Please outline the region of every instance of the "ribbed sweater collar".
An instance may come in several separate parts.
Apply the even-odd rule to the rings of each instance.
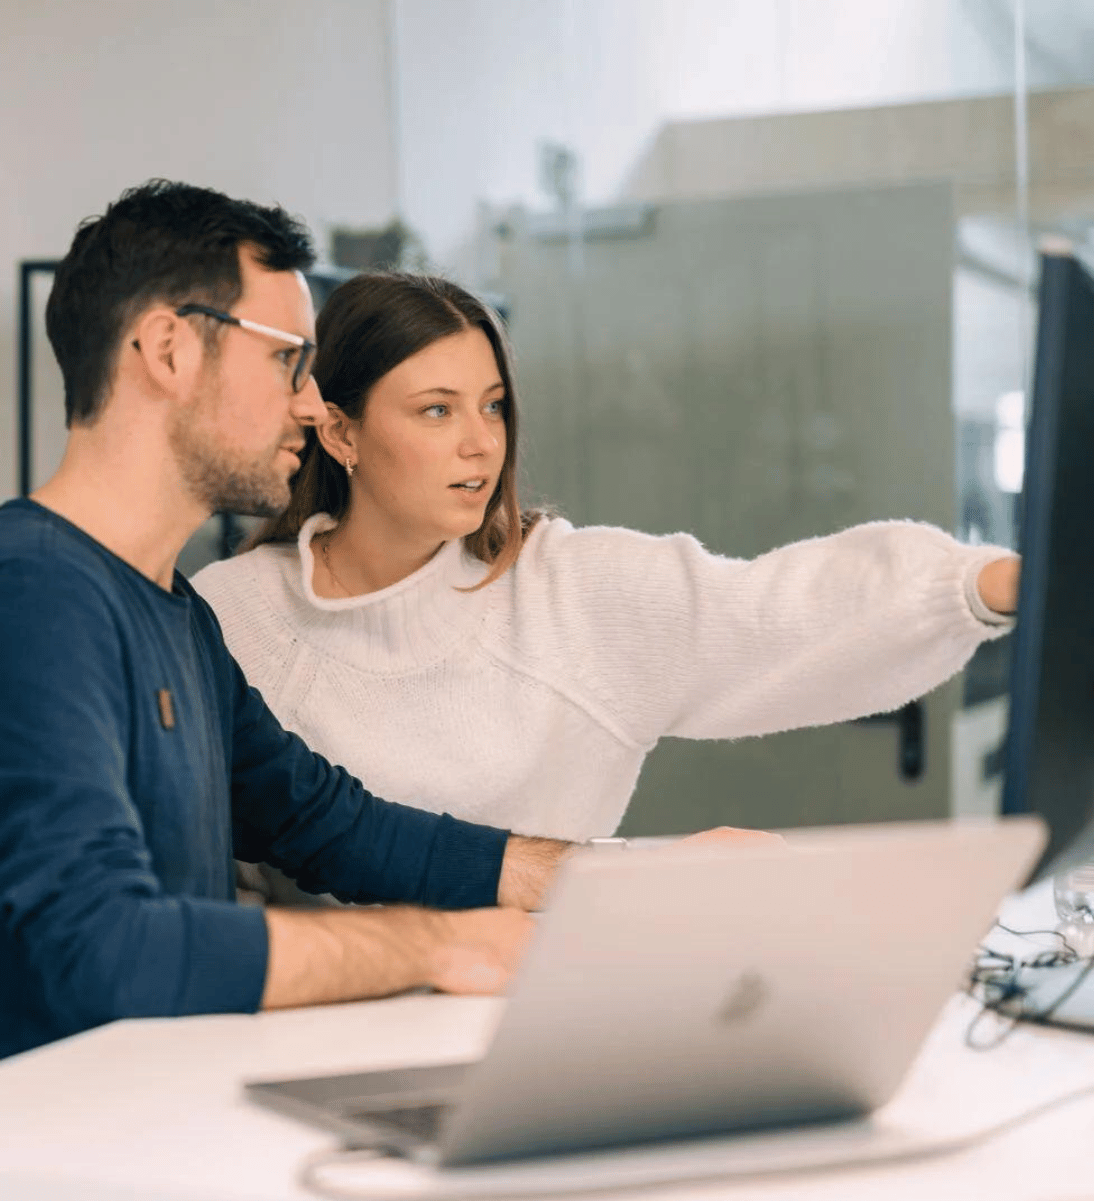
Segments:
[[[328,515],[320,512],[307,520],[298,535],[297,556],[283,561],[284,580],[293,596],[301,634],[319,650],[351,662],[365,670],[393,671],[440,660],[468,641],[484,620],[488,590],[470,593],[457,591],[480,582],[488,567],[465,552],[462,540],[445,543],[429,562],[408,577],[380,591],[354,597],[330,599],[315,595],[312,585],[314,570],[311,539],[337,523]]]

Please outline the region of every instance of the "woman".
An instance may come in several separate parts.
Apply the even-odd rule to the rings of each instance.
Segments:
[[[626,808],[645,756],[661,736],[735,739],[897,708],[959,670],[980,641],[1005,631],[1016,591],[1017,559],[996,548],[967,548],[934,527],[906,522],[874,523],[779,549],[750,562],[711,555],[688,535],[655,537],[624,529],[574,528],[562,518],[521,511],[517,497],[517,396],[505,334],[493,314],[465,290],[443,279],[368,273],[347,282],[332,295],[319,318],[316,378],[331,415],[323,429],[310,430],[289,509],[259,536],[255,550],[204,569],[193,582],[214,606],[233,654],[285,725],[389,799],[531,834],[576,840],[614,832]]]

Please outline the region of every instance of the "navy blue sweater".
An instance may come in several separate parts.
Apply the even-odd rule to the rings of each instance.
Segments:
[[[262,910],[235,904],[232,858],[271,862],[306,888],[354,900],[400,900],[448,908],[494,905],[506,833],[378,800],[342,768],[334,767],[283,730],[227,651],[213,613],[179,574],[169,594],[65,520],[29,500],[0,506],[0,1021],[0,1057],[116,1018],[255,1011],[261,999],[267,965],[267,934]]]

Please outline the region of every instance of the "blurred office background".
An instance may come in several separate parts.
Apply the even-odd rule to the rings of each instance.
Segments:
[[[126,186],[152,176],[181,178],[290,208],[309,221],[325,264],[315,288],[369,262],[435,266],[494,297],[511,324],[523,394],[528,500],[547,499],[573,520],[695,532],[712,550],[739,556],[874,517],[930,520],[968,539],[1013,545],[1033,324],[1036,239],[1064,235],[1084,251],[1094,237],[1094,0],[358,0],[217,0],[163,8],[127,0],[0,0],[0,373],[16,381],[19,263],[58,258],[81,217],[98,212]],[[1007,667],[1007,642],[983,649],[963,677],[896,717],[739,744],[663,744],[650,760],[625,829],[669,833],[716,823],[783,825],[991,811],[996,802]],[[50,271],[31,273],[32,485],[50,474],[64,439],[59,380],[40,327]],[[18,493],[15,403],[0,408],[0,496]],[[220,526],[211,522],[186,552],[189,570],[220,551]]]

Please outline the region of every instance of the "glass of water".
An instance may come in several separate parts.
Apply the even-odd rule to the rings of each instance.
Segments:
[[[1055,875],[1053,883],[1056,910],[1062,924],[1073,926],[1089,926],[1094,930],[1094,862],[1089,862]]]

